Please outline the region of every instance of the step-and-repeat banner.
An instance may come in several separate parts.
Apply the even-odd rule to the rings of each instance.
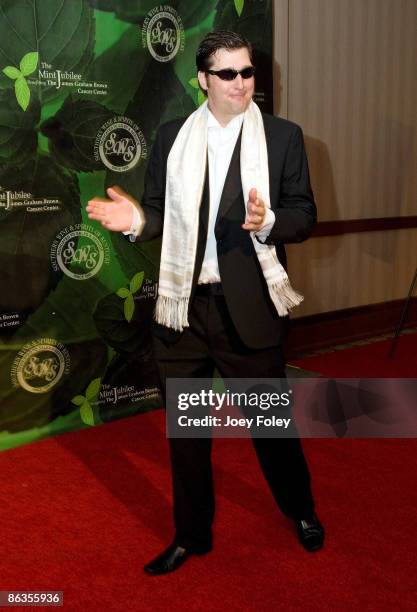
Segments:
[[[0,0],[0,449],[5,449],[64,431],[91,426],[159,407],[161,403],[150,348],[150,324],[157,288],[160,242],[131,243],[121,235],[107,232],[86,217],[85,205],[92,196],[105,196],[105,187],[117,184],[140,200],[148,156],[159,124],[191,113],[204,100],[196,80],[195,53],[201,38],[212,29],[240,31],[254,44],[257,74],[255,99],[264,111],[272,113],[272,13],[271,0],[171,0],[166,4],[157,4],[152,0]]]

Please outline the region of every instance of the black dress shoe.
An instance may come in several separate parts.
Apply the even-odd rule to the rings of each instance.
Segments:
[[[145,572],[152,575],[160,575],[175,571],[193,554],[200,555],[205,554],[211,550],[211,547],[203,550],[191,550],[174,544],[172,544],[164,551],[154,559],[144,566]]]
[[[324,529],[316,515],[314,515],[306,519],[297,519],[295,520],[299,541],[308,552],[315,552],[322,548],[324,541]]]

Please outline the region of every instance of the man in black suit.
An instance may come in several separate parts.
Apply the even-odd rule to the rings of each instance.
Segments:
[[[167,378],[212,377],[215,366],[224,378],[285,378],[285,363],[282,347],[289,319],[274,298],[257,245],[273,245],[274,270],[281,270],[287,280],[284,244],[304,241],[310,235],[316,219],[316,210],[311,189],[302,132],[294,123],[258,112],[262,122],[255,140],[266,144],[265,170],[269,185],[268,203],[256,182],[246,190],[246,202],[242,185],[244,127],[253,108],[254,76],[251,44],[240,35],[230,32],[211,32],[201,43],[196,57],[199,83],[208,98],[207,110],[200,109],[198,118],[206,112],[203,152],[195,143],[196,153],[205,155],[200,190],[195,200],[196,242],[183,321],[178,323],[178,313],[157,312],[154,327],[154,349],[163,391]],[[149,574],[163,574],[179,568],[190,555],[208,553],[212,546],[212,523],[214,515],[214,497],[211,461],[211,438],[170,438],[174,507],[175,537],[172,544],[144,567]],[[167,283],[163,268],[164,244],[169,244],[168,228],[177,222],[178,212],[170,222],[167,216],[168,189],[175,178],[167,177],[168,157],[188,126],[185,118],[170,122],[160,128],[148,164],[144,194],[141,205],[118,187],[107,189],[110,200],[96,198],[90,201],[87,208],[90,218],[100,221],[105,228],[149,240],[163,233],[162,258],[158,299],[170,301],[170,290],[164,298],[163,291]],[[324,530],[315,513],[309,473],[299,438],[273,439],[253,437],[253,442],[262,470],[279,508],[294,521],[300,542],[307,551],[317,551],[324,542]],[[184,160],[189,153],[183,148]],[[192,137],[192,129],[185,135]],[[181,234],[181,225],[175,230]]]

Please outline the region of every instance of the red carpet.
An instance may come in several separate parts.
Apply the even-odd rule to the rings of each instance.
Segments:
[[[367,378],[417,378],[417,333],[403,335],[399,338],[396,350],[392,358],[387,357],[391,340],[385,340],[341,350],[321,354],[303,359],[293,360],[290,364],[321,374],[322,376],[352,378],[360,377]]]
[[[306,440],[305,447],[312,471],[319,514],[328,529],[325,549],[313,555],[304,551],[297,542],[291,523],[279,514],[261,476],[249,440],[215,440],[214,445],[215,477],[218,502],[215,529],[215,549],[208,556],[192,558],[179,572],[163,577],[147,577],[141,566],[170,541],[172,534],[170,508],[170,479],[162,410],[83,431],[70,433],[0,454],[2,481],[2,543],[1,590],[64,590],[64,609],[72,611],[148,611],[185,610],[199,611],[340,610],[415,610],[417,549],[416,526],[417,500],[415,459],[417,448],[416,440]]]

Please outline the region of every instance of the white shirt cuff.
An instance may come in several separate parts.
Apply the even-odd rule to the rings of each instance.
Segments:
[[[267,208],[266,211],[263,223],[259,231],[255,232],[255,236],[262,242],[266,240],[269,235],[271,230],[275,223],[276,218],[275,217],[275,213],[270,209],[272,208]]]
[[[138,208],[132,203],[131,204],[133,212],[133,216],[131,226],[129,230],[122,233],[125,235],[129,235],[129,238],[133,243],[142,231],[145,224],[145,220],[144,215],[142,210]]]

